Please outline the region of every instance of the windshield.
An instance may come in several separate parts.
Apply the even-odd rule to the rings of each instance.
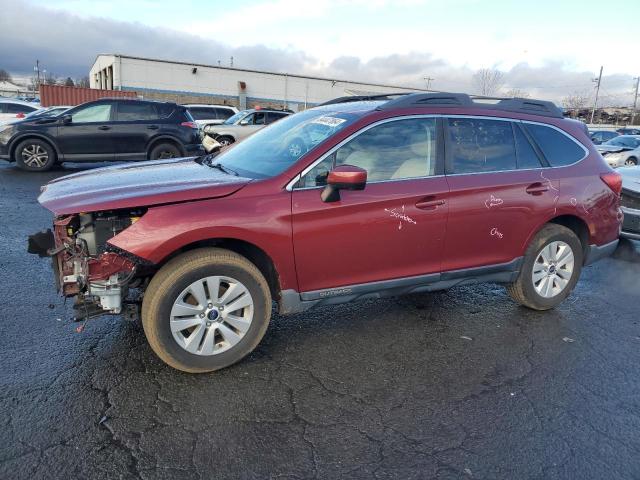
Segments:
[[[632,148],[637,148],[640,143],[640,139],[635,138],[631,137],[623,137],[619,136],[606,141],[605,145],[625,147]]]
[[[224,120],[223,124],[228,125],[232,125],[234,124],[248,113],[248,112],[249,111],[245,110],[237,113],[230,117],[225,121]]]
[[[309,110],[284,118],[257,132],[228,150],[223,152],[215,158],[215,162],[230,170],[237,172],[243,176],[251,178],[266,178],[274,176],[285,170],[306,153],[334,134],[353,122],[360,117],[352,113],[332,113],[325,110]]]

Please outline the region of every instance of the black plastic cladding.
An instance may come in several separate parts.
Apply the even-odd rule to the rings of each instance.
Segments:
[[[498,100],[493,103],[478,101],[466,94],[460,93],[431,93],[427,94],[413,93],[404,95],[399,98],[389,101],[377,107],[380,111],[403,108],[428,107],[446,107],[472,109],[487,109],[521,113],[558,118],[563,118],[562,112],[553,102],[521,98],[508,98],[474,97],[480,100]]]

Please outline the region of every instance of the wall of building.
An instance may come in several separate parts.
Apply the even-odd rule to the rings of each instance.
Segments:
[[[285,102],[288,107],[297,110],[345,95],[392,93],[407,91],[425,91],[402,87],[333,80],[222,67],[155,60],[114,55],[99,55],[91,71],[90,78],[92,88],[109,88],[136,91],[145,98],[172,101],[183,103],[220,103],[240,106],[240,93],[246,93],[247,108],[257,104],[265,106],[282,106]],[[240,89],[243,83],[245,87],[244,92]]]

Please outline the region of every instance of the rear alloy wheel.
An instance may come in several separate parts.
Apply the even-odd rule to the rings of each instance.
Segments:
[[[174,144],[168,143],[161,143],[153,148],[150,153],[149,158],[152,160],[179,158],[181,154],[180,150]]]
[[[638,165],[638,160],[634,157],[629,157],[625,162],[625,166],[634,166]]]
[[[192,373],[212,371],[226,367],[240,360],[252,351],[261,340],[269,324],[271,313],[271,296],[269,287],[263,275],[253,263],[236,253],[218,248],[204,248],[185,253],[171,260],[156,273],[145,292],[142,309],[142,321],[144,330],[150,345],[154,351],[164,362],[177,369]]]
[[[548,224],[538,232],[526,250],[520,272],[516,281],[506,287],[509,294],[515,301],[527,307],[537,310],[545,310],[553,308],[562,302],[571,292],[575,286],[580,276],[583,260],[583,251],[581,242],[573,231],[561,225],[553,224]]]
[[[49,144],[39,139],[29,139],[20,143],[15,150],[14,159],[18,167],[24,170],[36,172],[46,171],[52,168],[56,160],[55,152]]]

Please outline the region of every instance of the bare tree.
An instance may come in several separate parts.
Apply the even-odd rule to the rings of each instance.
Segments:
[[[510,88],[505,94],[505,96],[511,98],[529,98],[530,96],[527,92],[521,89],[517,88]]]
[[[590,97],[590,95],[585,91],[575,91],[562,99],[562,105],[566,108],[570,110],[577,110],[587,107]]]
[[[473,76],[473,83],[475,88],[480,95],[487,96],[493,96],[497,94],[503,85],[504,76],[502,72],[494,69],[479,69]]]
[[[42,83],[50,85],[55,85],[57,82],[57,80],[55,76],[52,72],[47,72],[44,79]]]
[[[12,82],[12,78],[8,71],[4,70],[5,69],[0,69],[0,82],[4,81],[5,82]]]
[[[76,86],[84,88],[88,88],[90,87],[90,83],[88,75],[83,77],[76,80]]]

